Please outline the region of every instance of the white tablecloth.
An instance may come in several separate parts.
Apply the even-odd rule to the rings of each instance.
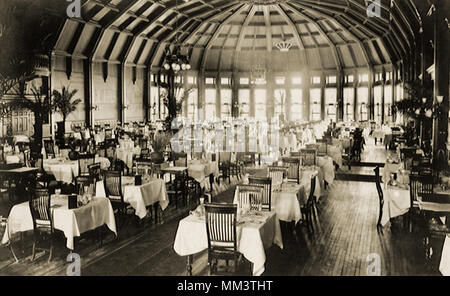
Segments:
[[[387,183],[390,179],[390,174],[398,172],[402,165],[399,163],[385,163],[383,170],[382,180],[384,184],[385,189],[387,185]]]
[[[384,226],[389,222],[390,218],[398,217],[405,214],[409,211],[410,207],[410,192],[408,189],[404,189],[399,187],[388,186],[383,190],[384,196],[384,202],[381,223]]]
[[[72,160],[52,159],[43,159],[43,167],[46,172],[55,176],[56,180],[60,182],[68,183],[72,183],[75,177],[77,177],[79,173],[79,165],[77,160],[71,161]]]
[[[245,174],[249,174],[249,176],[266,178],[269,174],[269,167],[265,165],[261,165],[263,166],[247,166],[243,168],[243,173]]]
[[[385,133],[381,130],[374,130],[372,134],[372,137],[379,139],[384,139],[384,137]]]
[[[166,189],[164,180],[158,178],[154,178],[148,183],[141,185],[134,185],[134,177],[122,177],[124,201],[130,204],[135,210],[135,214],[142,219],[147,216],[147,211],[146,207],[154,204],[158,201],[163,211],[167,208],[169,201],[168,195]],[[96,196],[100,196],[105,197],[106,195],[103,181],[98,181],[96,187]]]
[[[275,211],[279,220],[288,222],[295,221],[296,223],[301,220],[302,216],[300,206],[306,204],[307,198],[305,191],[304,185],[301,185],[293,183],[284,183],[282,186],[281,191],[276,191],[272,192],[272,204],[274,205]]]
[[[332,184],[335,178],[335,169],[333,164],[333,160],[330,156],[327,156],[323,157],[317,157],[317,163],[320,168],[321,168],[323,175],[325,181],[330,185]]]
[[[18,155],[6,155],[6,163],[9,164],[17,164],[21,162],[21,157]]]
[[[317,200],[321,197],[322,193],[323,183],[324,178],[319,167],[315,166],[303,166],[305,167],[300,167],[300,184],[304,185],[305,191],[307,196],[309,196],[311,188],[311,178],[316,175],[316,180],[314,194]]]
[[[97,228],[105,224],[117,235],[116,226],[113,210],[110,202],[107,198],[101,197],[94,197],[92,201],[86,205],[75,209],[68,209],[68,197],[64,195],[57,196],[53,195],[51,201],[54,228],[62,231],[67,239],[66,247],[72,250],[74,249],[74,237],[78,237],[83,233]],[[11,210],[8,219],[8,223],[2,240],[2,244],[9,243],[9,234],[33,230],[33,223],[28,202],[24,202],[16,205]]]
[[[242,253],[246,259],[253,263],[253,275],[261,275],[265,269],[264,265],[266,260],[265,250],[272,246],[274,243],[283,249],[282,239],[279,221],[276,217],[275,211],[270,212],[261,212],[262,216],[252,216],[247,219],[243,219],[244,223],[237,225],[237,244],[238,252]],[[186,256],[195,254],[207,249],[208,244],[205,219],[197,217],[193,215],[188,216],[179,222],[174,244],[174,249],[177,254],[181,256]],[[251,219],[260,221],[262,223],[252,222]]]
[[[446,276],[450,276],[450,234],[447,234],[446,238],[445,239],[441,257],[440,265],[439,269],[442,275]]]
[[[331,157],[334,162],[341,167],[342,167],[342,146],[340,145],[328,145],[327,148],[327,155]]]
[[[188,166],[188,175],[196,180],[203,188],[208,186],[209,182],[209,177],[212,173],[215,177],[219,177],[219,170],[218,163],[217,161],[201,162],[198,160],[190,160]]]

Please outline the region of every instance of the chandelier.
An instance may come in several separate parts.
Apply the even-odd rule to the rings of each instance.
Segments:
[[[289,41],[283,40],[279,42],[274,45],[281,51],[279,52],[288,52],[292,46],[292,43]]]
[[[180,47],[178,44],[172,53],[170,50],[166,55],[165,60],[163,65],[164,69],[168,71],[171,70],[175,72],[175,73],[180,71],[189,70],[191,69],[191,65],[190,65],[188,57],[184,55],[180,54]]]
[[[251,83],[254,84],[266,84],[266,69],[264,68],[259,64],[256,65],[256,66],[251,69]]]
[[[191,68],[188,57],[181,54],[181,45],[178,38],[178,31],[175,37],[175,46],[172,52],[169,50],[166,54],[163,65],[164,69],[168,71],[172,70],[175,73],[186,70],[190,70]],[[175,28],[178,28],[178,18],[179,16],[177,12],[176,20],[175,24],[176,22]],[[178,6],[178,0],[176,2],[176,6]],[[188,2],[187,0],[183,0],[184,2]]]

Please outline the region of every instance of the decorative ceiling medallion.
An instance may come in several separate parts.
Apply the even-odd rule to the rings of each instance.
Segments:
[[[249,4],[260,5],[273,5],[283,3],[288,1],[290,0],[241,0],[241,2],[244,2]]]

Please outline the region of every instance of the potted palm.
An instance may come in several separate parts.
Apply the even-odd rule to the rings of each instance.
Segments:
[[[72,100],[78,91],[77,89],[70,91],[68,87],[63,87],[61,92],[57,90],[53,90],[53,98],[55,110],[62,115],[62,121],[57,122],[58,128],[58,138],[63,140],[65,133],[65,123],[68,116],[77,109],[77,105],[81,103],[81,99],[76,99]]]

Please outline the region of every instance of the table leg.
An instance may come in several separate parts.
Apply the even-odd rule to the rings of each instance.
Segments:
[[[188,255],[187,258],[187,274],[188,276],[192,276],[192,269],[193,255]]]
[[[211,194],[213,190],[214,176],[215,175],[211,174],[209,176],[210,190],[210,192]]]

